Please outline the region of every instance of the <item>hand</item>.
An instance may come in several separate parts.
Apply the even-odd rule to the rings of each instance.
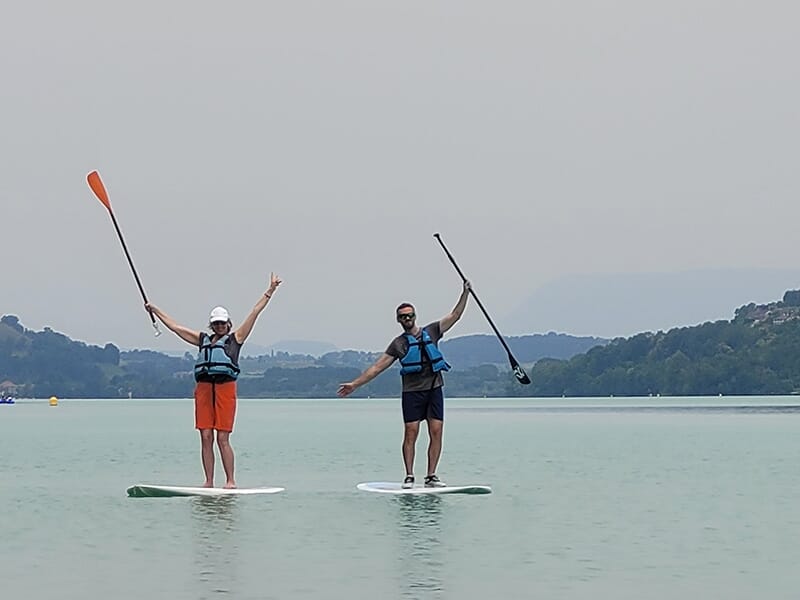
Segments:
[[[157,314],[158,310],[156,306],[151,303],[147,302],[144,306],[147,312],[151,314]]]
[[[463,285],[463,291],[465,292],[469,292],[472,288],[471,282],[467,280],[464,280]]]
[[[278,286],[283,282],[278,276],[271,272],[270,279],[270,285],[268,290],[270,294],[276,290]]]
[[[341,383],[336,394],[340,397],[344,397],[348,395],[354,391],[356,387],[351,381],[346,383]]]

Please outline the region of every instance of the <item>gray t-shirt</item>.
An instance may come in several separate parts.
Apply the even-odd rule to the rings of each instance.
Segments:
[[[235,335],[231,332],[223,345],[224,352],[232,361],[238,367],[239,358],[242,345],[236,340]],[[202,333],[210,339],[213,339],[213,334]],[[202,334],[201,336],[200,343],[198,347],[201,348],[204,340]]]
[[[422,359],[423,363],[421,372],[406,374],[402,376],[402,392],[419,391],[424,391],[443,386],[442,371],[434,373],[426,353],[422,351]],[[397,359],[404,357],[408,351],[409,345],[406,335],[402,334],[394,339],[386,349],[385,353]],[[442,336],[438,320],[424,327],[433,342],[438,343]],[[421,329],[417,339],[421,340]]]

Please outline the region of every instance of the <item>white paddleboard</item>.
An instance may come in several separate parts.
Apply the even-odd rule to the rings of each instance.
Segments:
[[[357,484],[357,489],[370,492],[389,494],[489,494],[492,492],[491,487],[483,485],[452,486],[440,487],[425,487],[419,484],[412,488],[406,489],[402,488],[402,484],[398,482],[366,482]]]
[[[127,490],[128,497],[165,497],[188,496],[221,496],[244,495],[271,494],[284,491],[282,487],[231,488],[233,489],[219,488],[172,486],[144,484],[131,485]]]

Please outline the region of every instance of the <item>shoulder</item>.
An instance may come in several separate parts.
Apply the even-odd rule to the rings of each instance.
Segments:
[[[405,334],[401,334],[394,338],[390,343],[385,352],[387,354],[396,358],[402,358],[408,350],[408,341]]]
[[[425,326],[424,328],[433,341],[438,341],[442,336],[441,327],[439,321],[435,321]]]

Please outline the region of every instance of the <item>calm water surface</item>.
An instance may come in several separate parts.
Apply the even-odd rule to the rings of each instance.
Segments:
[[[397,480],[404,474],[399,452],[402,430],[398,400],[241,401],[234,441],[239,486],[280,485],[288,491],[272,496],[229,498],[128,499],[125,487],[138,482],[198,485],[202,479],[191,401],[63,401],[56,407],[32,401],[0,407],[0,507],[0,589],[4,598],[142,598],[196,599],[341,598],[637,598],[799,598],[800,398],[641,399],[496,399],[448,400],[441,477],[452,484],[491,484],[495,493],[486,496],[394,497],[356,491],[358,481]],[[417,477],[424,475],[424,461],[418,461]]]

